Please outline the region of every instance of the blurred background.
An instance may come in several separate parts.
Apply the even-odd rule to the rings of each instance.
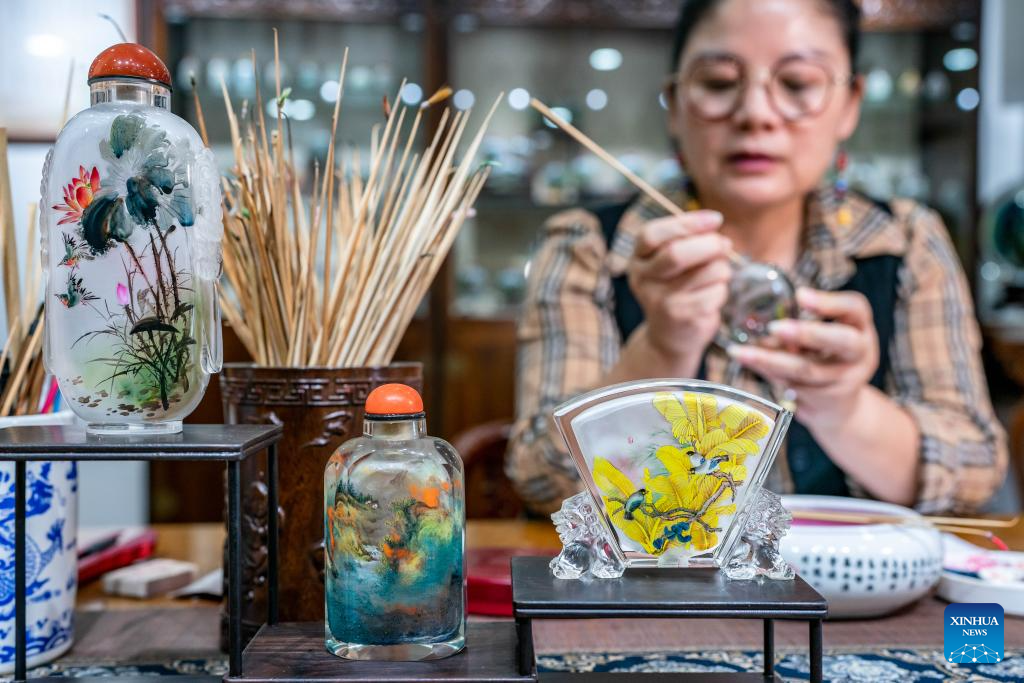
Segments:
[[[351,49],[339,140],[364,145],[371,125],[380,121],[383,92],[414,105],[448,82],[457,108],[489,105],[502,91],[505,99],[484,142],[484,156],[498,163],[470,221],[398,352],[398,359],[423,361],[430,432],[491,457],[497,491],[504,435],[514,413],[515,319],[538,230],[546,217],[563,208],[604,202],[631,194],[622,178],[545,124],[527,105],[532,95],[550,104],[648,180],[669,184],[680,174],[663,129],[664,105],[657,96],[670,67],[670,33],[678,8],[677,0],[501,0],[497,1],[271,0],[51,0],[0,3],[0,125],[8,128],[14,202],[23,249],[29,202],[36,202],[43,159],[57,132],[71,75],[71,115],[88,105],[86,71],[94,55],[120,38],[101,12],[116,20],[127,36],[152,48],[166,61],[174,81],[172,110],[195,125],[195,97],[203,104],[211,145],[225,169],[232,160],[221,83],[236,106],[273,87],[274,28],[278,28],[283,82],[292,90],[285,107],[292,122],[296,161],[310,187],[315,162],[326,157],[337,77],[344,47]],[[863,0],[867,33],[859,66],[866,79],[866,101],[860,128],[849,146],[851,184],[876,198],[913,197],[941,212],[971,281],[986,339],[986,365],[994,401],[1011,434],[1015,467],[992,509],[1016,509],[1023,483],[1024,404],[1019,403],[1024,373],[1024,47],[1015,37],[1024,32],[1024,3],[1017,0]],[[92,464],[82,469],[82,524],[209,521],[222,518],[222,468],[189,463]],[[220,395],[214,382],[193,422],[221,421]],[[228,331],[225,360],[244,360],[244,352]]]

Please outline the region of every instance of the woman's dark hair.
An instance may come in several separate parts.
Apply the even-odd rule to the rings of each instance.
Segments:
[[[852,70],[856,72],[860,37],[861,10],[854,0],[814,0],[838,22],[842,35],[848,51]],[[671,70],[675,70],[678,65],[678,61],[693,31],[723,0],[684,0],[676,26],[674,35]]]

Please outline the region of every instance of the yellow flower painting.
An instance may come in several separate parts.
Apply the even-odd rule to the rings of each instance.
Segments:
[[[737,498],[748,476],[747,459],[760,457],[759,442],[769,434],[772,425],[760,412],[732,402],[720,410],[716,396],[706,393],[682,392],[682,400],[672,392],[657,392],[652,405],[668,424],[673,443],[655,446],[650,467],[644,468],[641,480],[635,481],[606,458],[596,457],[593,462],[593,476],[612,522],[619,531],[652,555],[661,555],[673,549],[703,552],[714,549],[720,541],[724,516],[735,514]]]

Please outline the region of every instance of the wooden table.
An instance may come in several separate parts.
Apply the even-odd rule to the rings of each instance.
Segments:
[[[195,563],[198,567],[198,577],[222,567],[223,554],[226,531],[223,524],[215,523],[199,524],[160,524],[151,526],[158,533],[154,557],[175,559]],[[161,597],[145,600],[110,596],[103,593],[102,580],[98,579],[79,587],[77,597],[77,606],[79,610],[158,608],[188,608],[204,601]]]
[[[156,557],[175,559],[197,563],[200,576],[221,566],[222,562],[225,533],[224,525],[216,523],[196,524],[159,524],[152,527],[157,533]],[[552,524],[544,521],[502,520],[470,520],[467,526],[467,547],[472,548],[533,548],[550,550],[554,555],[560,548],[560,542]],[[114,597],[103,594],[101,581],[97,580],[78,588],[77,608],[86,610],[156,608],[186,608],[209,603],[202,600],[158,598],[147,600]]]
[[[225,532],[223,525],[215,523],[202,524],[171,524],[153,525],[158,534],[156,556],[189,561],[198,564],[200,576],[221,566]],[[529,548],[546,549],[555,554],[560,548],[560,542],[551,523],[539,520],[469,520],[467,527],[467,548]],[[190,607],[196,604],[195,600],[175,600],[164,598],[142,601],[134,599],[113,597],[103,594],[99,580],[79,588],[77,603],[80,609],[131,609],[143,607]],[[1014,527],[998,530],[998,535],[1014,550],[1024,551],[1024,519]],[[970,542],[983,543],[976,537],[966,537]]]
[[[147,600],[113,597],[103,594],[100,580],[96,580],[78,588],[75,643],[71,652],[59,660],[64,664],[87,664],[97,661],[149,661],[181,657],[185,653],[194,658],[219,657],[219,604],[199,598],[171,599],[164,597]],[[222,565],[225,528],[221,523],[167,524],[153,525],[158,537],[154,556],[195,562],[201,575]],[[509,547],[546,549],[554,555],[561,547],[552,523],[540,521],[530,522],[515,520],[472,520],[467,526],[467,546],[472,547]]]
[[[120,661],[181,657],[186,652],[195,657],[218,657],[219,604],[197,599],[174,600],[162,599],[142,601],[103,596],[97,581],[79,589],[75,646],[61,661],[94,662],[116,658]],[[674,652],[682,649],[760,649],[762,634],[760,624],[735,620],[692,621],[680,620],[607,620],[539,621],[533,626],[537,653],[656,651]],[[928,597],[895,615],[880,619],[825,622],[824,641],[826,649],[865,650],[898,646],[928,648],[941,647],[944,601]],[[217,524],[158,525],[157,555],[196,562],[202,571],[215,569],[222,560],[224,528]],[[514,520],[471,520],[466,528],[468,548],[507,547],[548,549],[553,555],[561,546],[550,522]],[[806,626],[782,623],[776,626],[775,643],[778,649],[806,647]],[[1024,522],[999,532],[1013,550],[1024,550]],[[1024,619],[1007,619],[1006,644],[1024,642]]]

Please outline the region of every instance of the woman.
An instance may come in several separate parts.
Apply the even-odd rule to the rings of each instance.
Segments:
[[[652,377],[699,377],[721,382],[730,356],[744,367],[738,386],[766,396],[776,385],[787,385],[796,395],[795,421],[767,484],[772,490],[867,496],[928,511],[967,511],[985,502],[1003,479],[1007,458],[1005,438],[993,414],[979,358],[980,339],[965,278],[941,220],[930,210],[905,200],[881,205],[824,181],[842,143],[856,130],[863,84],[854,74],[860,13],[852,0],[689,0],[684,6],[675,37],[676,73],[667,89],[670,131],[690,181],[674,198],[683,207],[702,207],[675,218],[643,199],[594,214],[579,210],[553,217],[534,262],[521,325],[517,417],[506,468],[521,495],[536,512],[550,512],[581,485],[549,415],[565,399],[598,386]],[[714,346],[731,271],[726,255],[729,248],[783,268],[798,286],[798,303],[814,320],[778,320],[760,345]]]

